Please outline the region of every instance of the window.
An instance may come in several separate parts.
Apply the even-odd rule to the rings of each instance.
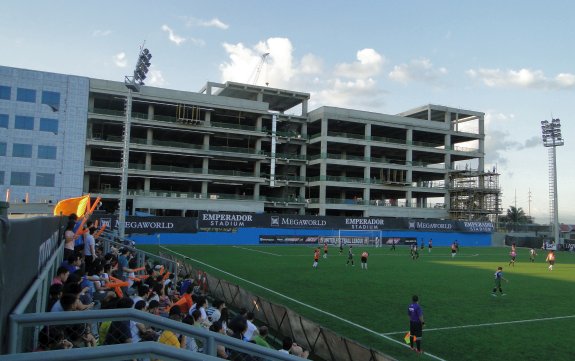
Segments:
[[[6,100],[10,100],[11,96],[11,88],[8,86],[4,86],[0,85],[0,99]]]
[[[19,186],[29,186],[30,184],[30,173],[28,172],[12,172],[11,175],[11,185]]]
[[[30,144],[22,144],[17,143],[13,144],[13,149],[12,156],[15,157],[31,158],[32,156],[32,145]]]
[[[36,178],[36,186],[50,187],[54,187],[55,181],[55,174],[47,173],[37,173]]]
[[[0,114],[0,128],[8,128],[8,126],[9,116],[6,114]]]
[[[39,145],[38,148],[38,158],[41,159],[56,159],[57,150],[57,146],[53,146]]]
[[[39,130],[42,131],[51,132],[55,134],[58,134],[58,121],[57,119],[45,118],[41,118],[40,121],[40,126]]]
[[[4,183],[4,176],[5,172],[4,171],[0,171],[0,185],[3,185]]]
[[[21,88],[17,88],[17,101],[29,102],[33,103],[36,102],[36,90],[32,89]]]
[[[34,118],[29,116],[15,116],[15,121],[14,128],[17,129],[33,130],[34,128]]]
[[[51,107],[53,111],[57,111],[59,110],[60,100],[60,92],[44,91],[42,93],[42,104],[45,104]]]
[[[4,142],[0,142],[0,156],[6,156],[6,154],[7,144]]]

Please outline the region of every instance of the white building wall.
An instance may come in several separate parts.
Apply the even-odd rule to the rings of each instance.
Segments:
[[[89,78],[13,68],[0,66],[0,86],[10,87],[10,100],[0,99],[0,114],[8,114],[8,128],[0,127],[0,143],[6,143],[6,155],[0,157],[0,172],[4,171],[4,179],[0,186],[0,190],[3,200],[8,189],[10,189],[10,202],[21,202],[28,195],[29,202],[57,202],[62,199],[81,195],[83,182],[89,83]],[[13,143],[32,144],[32,153],[31,158],[13,157]],[[33,130],[15,129],[15,116],[28,116],[34,119]],[[38,159],[38,146],[56,146],[56,159]],[[28,186],[12,184],[12,172],[30,172],[30,182]],[[42,103],[43,91],[56,92],[60,94],[59,104],[52,107]],[[58,119],[57,133],[40,130],[40,118]],[[32,89],[36,92],[34,102],[17,101],[18,88]],[[36,181],[38,173],[54,174],[54,186],[39,186]]]

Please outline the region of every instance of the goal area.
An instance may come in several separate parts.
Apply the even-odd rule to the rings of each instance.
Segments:
[[[324,237],[323,241],[326,243],[330,243],[336,245],[357,245],[370,246],[381,247],[382,243],[382,230],[349,230],[339,229],[334,235],[333,237]]]

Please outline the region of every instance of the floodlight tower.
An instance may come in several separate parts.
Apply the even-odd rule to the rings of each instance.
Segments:
[[[554,240],[556,244],[560,244],[560,239],[558,215],[558,205],[557,182],[556,153],[556,147],[565,145],[561,133],[561,128],[560,119],[552,119],[551,122],[545,120],[541,122],[542,135],[543,145],[549,148],[549,191],[550,211],[550,215],[552,218]]]
[[[129,157],[130,136],[132,104],[132,92],[139,92],[144,83],[149,69],[152,56],[148,49],[141,46],[138,59],[132,76],[125,76],[125,84],[128,89],[125,105],[126,120],[124,125],[123,138],[122,167],[119,206],[119,237],[123,239],[125,236],[126,204],[126,197],[128,181]]]

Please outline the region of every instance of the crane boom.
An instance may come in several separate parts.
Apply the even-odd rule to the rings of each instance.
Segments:
[[[267,57],[268,57],[270,53],[268,52],[263,54],[262,53],[260,61],[256,69],[255,75],[253,80],[252,85],[256,85],[260,74]]]

